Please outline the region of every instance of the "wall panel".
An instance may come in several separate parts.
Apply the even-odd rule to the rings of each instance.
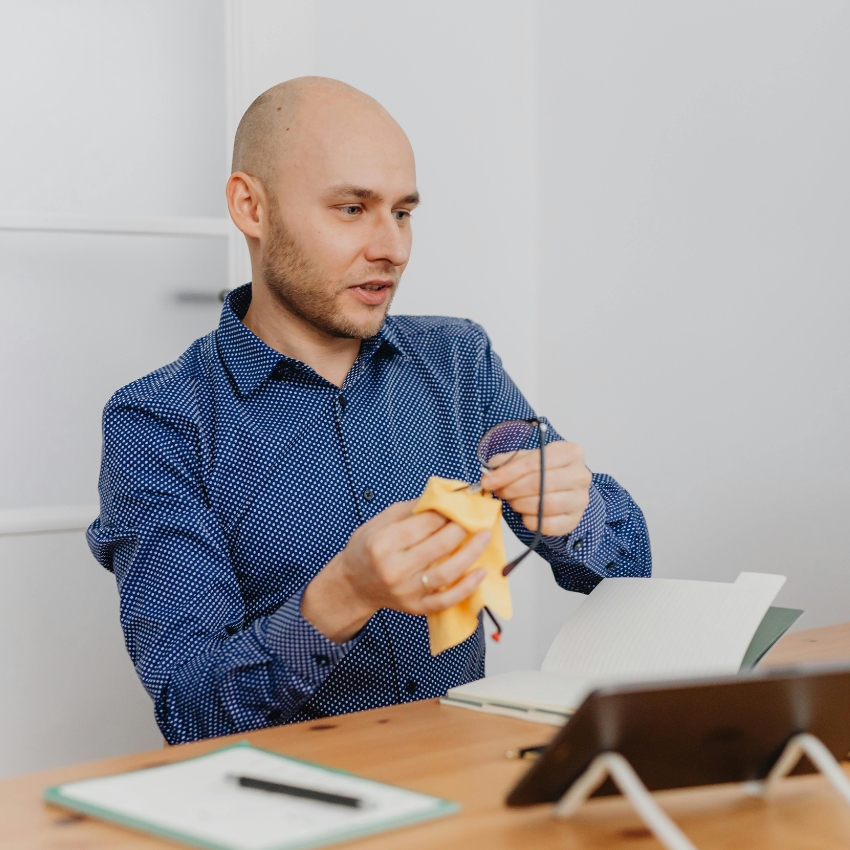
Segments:
[[[541,2],[539,27],[542,221],[541,359],[546,403],[572,438],[586,445],[590,467],[613,474],[634,493],[648,517],[657,575],[729,580],[745,569],[783,573],[790,578],[779,599],[807,611],[802,629],[849,619],[850,578],[843,517],[850,502],[850,455],[845,426],[850,410],[848,310],[850,195],[850,53],[850,5],[834,2],[655,3]]]

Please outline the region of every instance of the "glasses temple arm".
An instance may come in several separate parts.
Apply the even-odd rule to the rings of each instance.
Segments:
[[[532,540],[527,549],[503,568],[502,575],[507,576],[533,551],[537,548],[542,538],[542,527],[544,508],[545,480],[545,452],[546,436],[548,432],[548,425],[540,420],[534,418],[533,422],[537,425],[539,436],[540,464],[540,492],[538,505],[537,526]]]

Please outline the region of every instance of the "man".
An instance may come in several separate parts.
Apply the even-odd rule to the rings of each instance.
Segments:
[[[431,474],[474,481],[480,473],[474,450],[484,430],[502,421],[533,416],[478,325],[457,319],[386,316],[411,252],[411,214],[418,201],[413,154],[404,132],[377,102],[343,83],[304,77],[276,86],[255,100],[239,124],[227,194],[230,215],[249,243],[253,283],[229,294],[218,329],[194,344],[178,361],[118,391],[105,408],[100,516],[87,535],[95,557],[117,577],[126,643],[167,740],[177,742],[441,695],[446,689],[484,675],[483,629],[461,644],[432,658],[424,614],[445,610],[473,593],[484,572],[469,569],[489,541],[485,532],[463,544],[464,530],[433,512],[413,516],[411,507]],[[588,593],[604,576],[648,575],[651,567],[647,533],[640,510],[612,478],[587,472],[581,449],[550,433],[541,547],[562,587]],[[536,525],[539,490],[539,453],[527,450],[483,478],[481,483],[505,501],[505,518],[526,542]]]

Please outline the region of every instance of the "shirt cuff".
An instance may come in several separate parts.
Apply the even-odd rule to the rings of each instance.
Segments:
[[[301,602],[305,587],[293,594],[272,614],[266,618],[262,626],[261,639],[267,649],[293,673],[306,683],[318,688],[334,668],[351,650],[359,642],[362,632],[345,643],[337,644],[320,632],[304,618],[301,612]]]
[[[571,565],[584,566],[593,569],[592,562],[603,540],[606,520],[606,507],[602,496],[595,484],[591,484],[589,491],[589,503],[577,527],[568,536],[552,537],[543,536],[543,542],[547,549],[561,561]]]

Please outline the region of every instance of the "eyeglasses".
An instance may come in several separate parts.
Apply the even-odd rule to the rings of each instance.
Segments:
[[[540,455],[540,478],[537,527],[532,540],[527,549],[503,568],[502,575],[507,576],[536,548],[542,538],[543,498],[545,479],[545,446],[548,427],[545,421],[536,418],[525,420],[510,420],[497,424],[486,431],[479,442],[477,449],[477,457],[482,467],[482,472],[491,471],[507,464],[521,451],[531,448],[536,431]],[[498,457],[498,463],[492,463]]]
[[[502,575],[507,576],[537,547],[542,538],[542,529],[544,502],[543,498],[545,485],[545,447],[548,429],[546,422],[535,417],[527,420],[510,420],[497,424],[486,431],[479,442],[477,449],[477,456],[483,472],[496,469],[511,461],[517,453],[532,448],[536,432],[540,456],[540,474],[539,495],[536,530],[531,541],[525,551],[506,565],[502,570]],[[497,630],[491,636],[496,642],[500,639],[502,628],[487,606],[482,607]],[[472,485],[476,489],[480,489],[480,485]]]

